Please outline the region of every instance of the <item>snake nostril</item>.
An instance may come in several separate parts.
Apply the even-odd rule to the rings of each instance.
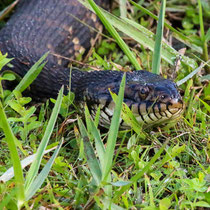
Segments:
[[[182,99],[178,99],[178,103],[179,103],[183,104],[183,100]]]

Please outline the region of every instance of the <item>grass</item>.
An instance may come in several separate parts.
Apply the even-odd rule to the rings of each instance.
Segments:
[[[16,209],[22,206],[27,209],[45,207],[59,209],[72,208],[97,209],[102,208],[109,209],[197,209],[210,207],[209,181],[210,177],[209,157],[210,153],[209,118],[210,107],[208,103],[210,94],[210,87],[207,76],[203,77],[196,74],[202,69],[196,65],[206,56],[206,45],[209,39],[206,30],[206,20],[207,14],[200,0],[194,6],[189,2],[181,6],[185,9],[195,11],[190,13],[184,13],[185,17],[179,21],[184,26],[177,34],[181,33],[180,39],[187,35],[187,42],[197,47],[187,49],[177,73],[176,81],[179,85],[186,105],[186,109],[182,117],[173,125],[146,130],[137,124],[131,113],[122,103],[125,80],[122,80],[119,96],[112,95],[117,104],[110,129],[106,131],[98,129],[98,118],[100,109],[93,120],[85,108],[85,124],[81,117],[76,115],[76,110],[69,109],[74,97],[70,92],[68,96],[62,96],[62,89],[57,100],[52,100],[55,107],[52,112],[48,102],[41,105],[38,112],[37,107],[28,105],[31,99],[22,96],[21,92],[32,82],[43,67],[45,55],[32,68],[13,92],[4,90],[0,84],[0,95],[1,99],[0,110],[0,136],[1,140],[0,161],[0,179],[5,182],[0,182],[0,209]],[[154,30],[156,25],[152,23],[154,16],[143,16],[138,7],[134,3],[131,12],[116,8],[113,13],[122,13],[121,20],[95,7],[96,12],[103,18],[108,30],[111,30],[111,34],[122,49],[126,47],[126,55],[116,47],[116,44],[105,38],[100,48],[93,53],[89,59],[90,64],[107,69],[115,69],[128,70],[139,67],[153,71],[152,62],[154,62],[154,57],[158,56],[155,66],[159,72],[161,49],[155,50]],[[163,42],[161,72],[166,76],[179,53]],[[149,8],[145,14],[158,14],[160,6],[156,0],[152,4],[146,5],[142,2],[141,6]],[[179,14],[180,12],[176,3],[167,2],[166,8],[168,20],[173,22],[173,14],[169,11],[173,9]],[[131,130],[118,130],[120,115],[132,125]],[[113,31],[113,26],[132,37],[134,41],[119,38],[117,31]],[[0,69],[11,61],[4,55],[0,55]],[[11,74],[5,74],[0,77],[0,81],[15,79]],[[14,179],[8,175],[7,170],[14,164]],[[25,169],[21,169],[19,160],[24,160]],[[125,22],[129,30],[122,30]],[[201,52],[193,49],[202,48]],[[147,31],[142,25],[149,27]],[[128,40],[129,47],[124,44]],[[148,49],[154,51],[154,56]],[[125,19],[126,15],[132,20]],[[188,38],[191,30],[192,36]],[[120,1],[123,6],[125,1]],[[141,22],[141,26],[135,22]],[[36,154],[34,157],[29,154]],[[200,37],[198,35],[201,28]],[[55,148],[55,152],[50,154]]]

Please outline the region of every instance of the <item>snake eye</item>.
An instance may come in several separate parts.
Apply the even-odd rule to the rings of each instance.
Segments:
[[[165,94],[164,94],[160,96],[160,99],[164,100],[165,99],[169,98],[169,96]]]
[[[144,99],[148,96],[149,92],[149,88],[147,87],[142,87],[139,92],[139,95],[141,99]]]
[[[166,97],[166,95],[161,95],[161,99],[165,99]]]

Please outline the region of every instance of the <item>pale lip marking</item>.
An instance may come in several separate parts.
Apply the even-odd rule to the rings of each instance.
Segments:
[[[131,109],[134,115],[139,123],[154,124],[160,123],[164,121],[171,120],[178,118],[180,116],[184,109],[184,105],[181,99],[175,98],[176,99],[171,99],[168,104],[164,103],[161,103],[159,106],[155,101],[153,107],[146,108],[146,104],[144,103],[140,104],[136,103],[132,105]]]
[[[130,108],[137,120],[140,124],[147,124],[148,126],[165,122],[169,120],[173,120],[179,117],[182,113],[184,109],[184,105],[182,100],[177,98],[175,99],[171,99],[168,104],[168,105],[165,103],[161,103],[159,107],[157,103],[154,103],[153,109],[152,107],[150,107],[146,108],[146,104],[144,103],[138,104],[140,103],[135,103],[130,106]],[[108,107],[102,108],[106,105],[100,101],[101,105],[101,115],[100,122],[105,125],[109,125],[110,123],[110,117],[112,117],[114,112],[115,103],[112,100],[109,104]],[[125,123],[124,123],[120,126],[123,128],[129,128],[130,126]],[[91,113],[94,115],[97,107],[95,107],[95,111]]]

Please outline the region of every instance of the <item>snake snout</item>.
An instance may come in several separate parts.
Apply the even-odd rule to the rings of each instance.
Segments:
[[[184,109],[184,104],[182,99],[181,97],[179,98],[174,98],[169,101],[171,102],[168,102],[166,108],[169,114],[170,113],[172,116],[168,119],[175,119],[179,117],[183,111]]]
[[[183,101],[180,99],[174,98],[176,99],[171,99],[169,103],[168,102],[167,107],[168,111],[172,112],[174,114],[181,109],[183,109]]]

